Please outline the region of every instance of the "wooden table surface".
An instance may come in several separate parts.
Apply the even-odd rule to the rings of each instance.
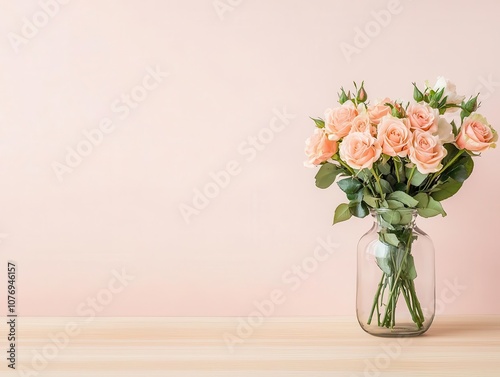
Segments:
[[[443,376],[500,377],[500,316],[486,316],[482,317],[453,317],[437,318],[431,328],[425,335],[414,338],[377,338],[364,333],[353,318],[335,317],[301,318],[271,318],[250,327],[241,325],[241,321],[233,318],[97,318],[85,320],[81,318],[17,318],[17,371],[7,368],[7,360],[2,356],[0,376],[63,377],[91,376],[198,377],[252,376],[323,377],[394,377]],[[4,317],[2,318],[1,336],[2,352],[4,356],[7,336]]]

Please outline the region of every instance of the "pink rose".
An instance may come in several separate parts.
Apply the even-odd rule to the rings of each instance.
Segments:
[[[439,111],[431,107],[426,103],[414,103],[409,106],[407,110],[407,116],[410,121],[410,125],[412,130],[419,129],[423,131],[428,131],[434,134],[438,131]]]
[[[410,148],[409,159],[416,165],[419,172],[424,174],[433,173],[439,171],[442,167],[441,160],[447,155],[447,151],[441,143],[438,136],[433,135],[429,132],[423,131],[419,129],[416,129],[413,134],[412,141]]]
[[[354,118],[358,115],[358,111],[354,105],[351,101],[348,101],[339,107],[331,109],[327,109],[325,113],[325,127],[326,131],[329,135],[330,140],[336,141],[349,134],[352,126],[352,122]]]
[[[338,149],[338,145],[336,141],[329,140],[327,135],[323,129],[316,128],[314,133],[311,137],[306,140],[306,147],[305,152],[308,158],[306,162],[307,165],[318,165],[332,157],[336,153]]]
[[[473,114],[465,118],[459,132],[456,141],[456,143],[460,149],[466,149],[473,152],[483,152],[492,146],[492,148],[497,147],[495,143],[498,139],[498,135],[494,129],[489,125],[487,120],[481,115],[477,113],[473,113]]]
[[[411,142],[412,134],[410,130],[408,119],[400,119],[389,115],[381,119],[378,129],[378,135],[377,137],[381,145],[383,153],[390,156],[395,156],[406,157],[409,150],[409,146]]]
[[[340,157],[350,166],[355,169],[362,169],[366,168],[371,169],[373,165],[379,158],[382,152],[382,149],[378,141],[368,133],[354,132],[344,138],[340,145]]]
[[[373,105],[368,107],[368,114],[372,123],[377,125],[379,124],[381,119],[385,116],[391,114],[391,108],[388,106],[384,104],[389,103],[393,103],[392,99],[386,98]]]
[[[352,120],[352,126],[350,132],[350,133],[357,132],[365,132],[370,134],[375,137],[377,130],[376,132],[376,128],[372,123],[371,125],[370,119],[368,113],[364,112],[363,112],[358,115]]]

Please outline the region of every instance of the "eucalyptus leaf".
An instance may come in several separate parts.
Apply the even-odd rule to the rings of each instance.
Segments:
[[[378,184],[375,184],[375,189],[378,194],[388,194],[392,192],[393,190],[391,184],[387,181],[383,179],[380,179],[380,185],[382,188],[382,192],[381,192]]]
[[[414,199],[418,201],[417,208],[427,208],[430,198],[428,194],[421,192],[414,196]]]
[[[393,272],[393,269],[391,259],[387,257],[376,257],[376,262],[379,267],[386,275],[391,276],[392,276]]]
[[[367,216],[369,214],[369,210],[367,206],[364,202],[352,202],[350,203],[349,204],[349,209],[352,215],[359,218],[363,218]]]
[[[400,202],[395,200],[389,200],[391,199],[387,200],[388,206],[388,208],[393,209],[395,209],[404,208],[404,204]]]
[[[404,274],[407,279],[409,279],[414,280],[417,276],[416,267],[415,269],[414,259],[412,255],[410,254],[408,254],[406,260],[405,274]]]
[[[404,165],[400,158],[397,155],[395,158],[394,156],[394,161],[395,169],[398,173],[400,181],[403,182],[406,180],[406,174]]]
[[[379,170],[381,174],[386,175],[390,174],[391,170],[391,166],[387,163],[380,163],[378,166],[378,170]]]
[[[447,215],[439,201],[437,201],[431,197],[430,196],[429,201],[427,207],[427,209],[430,209],[438,211],[443,217]]]
[[[337,183],[341,190],[347,194],[353,194],[359,191],[363,186],[363,185],[358,179],[351,177],[338,181]]]
[[[363,193],[361,190],[355,193],[347,194],[346,195],[350,202],[361,202],[363,198]]]
[[[442,174],[441,178],[444,180],[451,178],[460,183],[462,183],[468,178],[470,174],[469,173],[464,165],[458,165],[456,164],[450,168],[444,173]]]
[[[428,174],[423,174],[421,173],[417,170],[415,170],[412,178],[410,183],[414,186],[420,186],[425,180],[428,176]]]
[[[315,177],[316,182],[316,186],[319,188],[324,189],[328,188],[335,180],[338,175],[343,172],[343,168],[334,164],[330,163],[324,163],[320,168]]]
[[[441,214],[441,212],[435,209],[427,208],[418,208],[417,210],[419,215],[422,217],[426,218],[433,217],[437,216]]]
[[[348,220],[352,217],[352,215],[349,209],[349,205],[345,203],[342,203],[337,207],[335,211],[333,224],[334,224]]]
[[[446,182],[438,184],[433,190],[431,194],[432,198],[440,202],[452,196],[458,192],[462,186],[462,183],[456,181],[450,178]]]
[[[387,210],[389,211],[384,211],[381,216],[387,223],[394,225],[399,224],[400,220],[401,220],[401,216],[399,212],[392,210]]]
[[[456,156],[460,151],[456,146],[451,143],[447,143],[443,145],[445,146],[444,147],[447,151],[447,155],[443,158],[442,162],[443,166],[444,166]]]
[[[388,195],[388,199],[392,200],[396,200],[408,206],[409,207],[415,207],[418,203],[418,201],[413,198],[409,195],[404,192],[400,191],[396,191]]]
[[[368,205],[373,208],[376,208],[378,203],[379,198],[378,200],[369,194],[367,194],[365,193],[363,197],[363,201]]]
[[[400,225],[407,225],[411,223],[413,219],[413,213],[407,210],[402,210],[404,211],[397,211],[400,213],[401,217],[400,221],[399,222]]]
[[[370,170],[365,168],[366,169],[359,170],[356,174],[357,177],[364,181],[368,181],[373,175]]]
[[[398,246],[400,242],[396,235],[392,233],[383,233],[382,236],[384,240],[384,242],[388,244],[393,246],[398,247]]]

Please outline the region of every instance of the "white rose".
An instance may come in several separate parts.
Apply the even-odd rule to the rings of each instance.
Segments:
[[[456,89],[456,85],[442,76],[439,76],[433,88],[432,89],[436,92],[444,88],[444,93],[442,98],[447,97],[447,104],[457,104],[457,105],[461,104],[465,97],[457,94]],[[451,108],[446,111],[451,112],[458,111],[458,108]],[[427,86],[430,87],[429,83],[427,82]]]
[[[455,138],[453,131],[452,125],[443,117],[440,117],[438,122],[438,126],[437,135],[438,135],[440,140],[443,144],[445,143],[449,143],[454,142]]]

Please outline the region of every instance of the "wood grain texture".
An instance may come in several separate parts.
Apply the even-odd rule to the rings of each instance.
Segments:
[[[364,333],[353,318],[273,318],[243,335],[247,337],[229,347],[224,338],[238,339],[238,320],[233,318],[95,318],[88,321],[81,318],[18,318],[17,372],[6,368],[7,361],[2,357],[1,375],[6,377],[15,375],[36,377],[131,376],[194,377],[231,376],[356,377],[384,377],[453,376],[500,377],[500,317],[496,316],[462,317],[438,318],[426,335],[414,338],[377,338]],[[3,352],[6,339],[5,326],[2,326],[1,340]]]

